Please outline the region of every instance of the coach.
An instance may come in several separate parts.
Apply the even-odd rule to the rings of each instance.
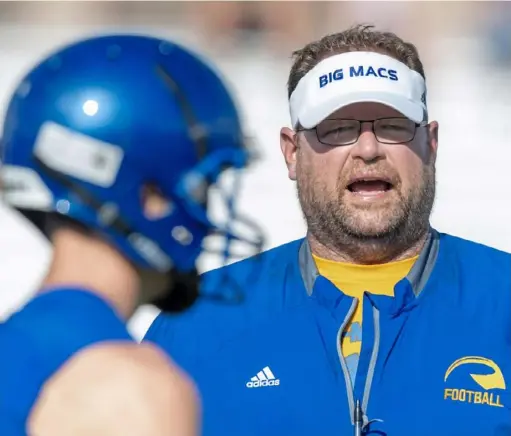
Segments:
[[[303,435],[339,436],[357,434],[403,436],[511,435],[511,254],[435,231],[429,224],[435,195],[435,165],[438,143],[438,123],[428,118],[425,75],[416,47],[393,34],[358,26],[311,43],[296,52],[288,83],[292,128],[281,129],[281,147],[290,179],[296,182],[300,203],[308,228],[306,237],[204,275],[203,294],[216,292],[225,274],[245,285],[246,300],[240,305],[226,305],[206,299],[184,315],[159,315],[145,338],[159,344],[195,379],[203,399],[203,432],[204,436]]]

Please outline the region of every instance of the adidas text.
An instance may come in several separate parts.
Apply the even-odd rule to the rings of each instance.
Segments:
[[[278,386],[280,383],[280,379],[275,379],[277,380],[270,380],[254,381],[250,381],[245,384],[249,388],[254,388],[272,386]]]

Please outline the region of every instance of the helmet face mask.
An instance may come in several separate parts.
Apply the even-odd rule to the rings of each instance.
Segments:
[[[225,224],[214,224],[208,214],[208,192],[226,168],[242,169],[248,164],[248,156],[236,107],[229,93],[217,75],[197,57],[177,45],[154,38],[131,35],[115,35],[85,40],[64,48],[42,62],[26,75],[11,99],[5,120],[2,142],[4,154],[2,174],[5,198],[14,208],[60,214],[99,234],[139,268],[165,274],[172,272],[183,277],[196,276],[196,261],[203,249],[204,238],[210,233],[225,234],[226,250],[222,253],[226,261],[230,259],[229,241],[235,239],[244,241],[258,252],[262,243],[261,233],[253,224],[255,239],[251,241],[231,231],[232,221],[238,219],[233,202],[237,188],[225,193],[228,213]],[[164,201],[165,213],[149,214],[144,193],[148,186],[154,188]]]

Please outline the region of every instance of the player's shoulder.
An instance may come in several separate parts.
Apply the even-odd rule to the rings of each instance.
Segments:
[[[186,405],[193,408],[196,402],[196,391],[192,382],[162,351],[152,344],[138,344],[112,341],[93,345],[81,350],[70,358],[46,383],[30,416],[30,429],[41,430],[41,434],[48,434],[47,429],[53,429],[56,421],[60,432],[63,428],[69,429],[69,434],[79,430],[86,429],[103,434],[139,434],[132,428],[126,426],[133,415],[137,418],[132,425],[149,425],[165,412]],[[127,414],[123,423],[118,422],[120,413]],[[114,427],[118,429],[118,433],[101,432]],[[66,418],[57,419],[60,415]]]
[[[185,391],[193,387],[186,375],[162,350],[155,345],[150,343],[139,344],[125,341],[106,341],[94,344],[80,350],[64,363],[60,369],[53,377],[54,381],[65,380],[63,384],[74,385],[81,396],[88,390],[92,394],[99,396],[104,393],[121,400],[128,394],[136,394],[146,396],[151,396],[153,391],[166,386]]]
[[[167,354],[157,346],[149,342],[140,344],[121,342],[108,342],[92,346],[80,353],[77,357],[77,363],[80,367],[80,371],[76,375],[77,381],[82,374],[86,380],[86,374],[97,374],[102,376],[96,378],[95,393],[96,398],[115,397],[120,404],[128,405],[138,408],[149,408],[149,413],[155,407],[168,409],[178,407],[177,401],[183,404],[194,404],[196,400],[196,391],[195,386],[187,374],[176,365]],[[126,398],[132,398],[133,402],[127,401]]]

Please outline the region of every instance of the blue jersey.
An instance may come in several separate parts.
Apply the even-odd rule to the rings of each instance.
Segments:
[[[125,322],[119,318],[111,307],[95,295],[85,290],[71,289],[60,289],[39,295],[26,306],[0,326],[0,434],[7,436],[25,436],[27,419],[43,384],[75,353],[88,345],[107,340],[132,340],[127,330]]]
[[[341,334],[357,303],[318,273],[306,240],[294,241],[251,258],[203,275],[203,293],[215,292],[223,274],[228,273],[234,281],[247,283],[244,302],[235,307],[204,299],[188,312],[177,315],[159,315],[148,332],[146,339],[157,343],[195,379],[202,397],[204,436],[244,435],[349,436],[354,435],[355,403],[361,403],[360,420],[367,435],[412,436],[456,436],[511,435],[511,255],[479,244],[432,231],[425,247],[408,276],[396,285],[394,297],[365,294],[363,304],[362,347],[355,381],[351,381],[340,347]],[[255,267],[258,275],[246,281]]]

